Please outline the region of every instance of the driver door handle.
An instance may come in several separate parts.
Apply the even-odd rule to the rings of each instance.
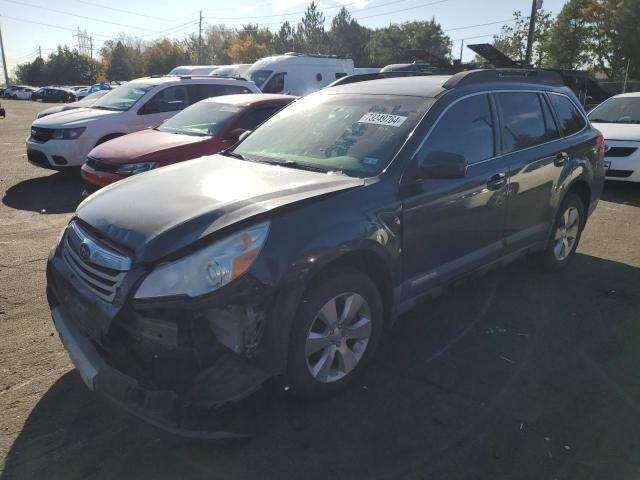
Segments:
[[[506,172],[501,172],[494,175],[488,180],[487,185],[488,190],[498,190],[502,188],[507,183],[507,179]]]
[[[558,154],[557,154],[554,160],[554,165],[557,166],[563,166],[566,162],[567,161],[569,156],[566,152],[562,152]]]

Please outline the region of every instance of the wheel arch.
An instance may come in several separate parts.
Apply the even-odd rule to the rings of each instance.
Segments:
[[[591,201],[591,189],[587,181],[581,178],[579,178],[569,185],[569,186],[566,190],[566,192],[561,201],[558,208],[560,208],[560,206],[566,197],[571,194],[576,194],[581,200],[583,205],[584,211],[584,215],[582,221],[582,228],[585,225],[587,218]]]

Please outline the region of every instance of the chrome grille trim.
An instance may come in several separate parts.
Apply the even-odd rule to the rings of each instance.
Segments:
[[[90,238],[74,221],[63,238],[62,255],[65,262],[80,282],[96,296],[108,302],[113,302],[120,286],[131,265],[130,259],[110,249],[107,249]],[[84,259],[78,250],[85,247],[87,255]],[[76,244],[75,248],[70,236],[75,236]]]

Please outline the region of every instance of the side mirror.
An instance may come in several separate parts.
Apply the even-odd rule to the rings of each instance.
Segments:
[[[417,174],[418,178],[429,179],[449,179],[464,178],[466,175],[466,160],[464,156],[458,154],[447,152],[435,151],[430,153],[419,162],[418,170]]]
[[[235,128],[229,132],[228,137],[231,139],[239,141],[244,139],[250,132],[249,130],[242,128]]]

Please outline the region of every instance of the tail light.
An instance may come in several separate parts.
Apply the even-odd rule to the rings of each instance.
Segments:
[[[597,131],[596,143],[597,143],[598,148],[603,149],[604,151],[605,141],[603,135],[600,131]]]

